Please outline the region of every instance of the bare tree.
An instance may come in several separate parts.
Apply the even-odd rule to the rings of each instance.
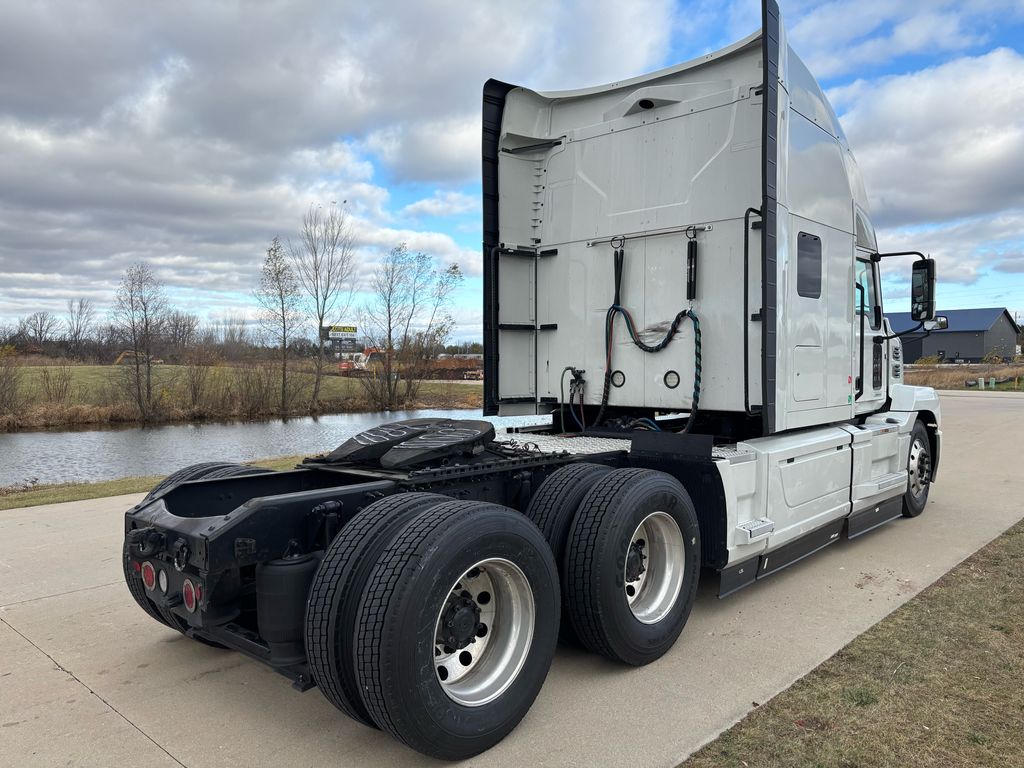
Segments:
[[[299,310],[300,294],[297,278],[278,237],[274,237],[268,249],[262,266],[260,282],[254,296],[260,305],[260,323],[274,345],[280,350],[280,411],[283,416],[288,411],[288,393],[287,376],[289,343],[301,318]]]
[[[85,341],[91,336],[95,319],[95,311],[92,301],[86,298],[80,298],[76,300],[67,300],[67,315],[64,321],[66,338],[71,356],[76,359],[81,357]]]
[[[351,304],[354,263],[354,231],[346,211],[332,203],[328,208],[314,204],[304,215],[298,241],[288,243],[288,249],[298,282],[304,294],[310,319],[315,324],[318,343],[311,406],[318,409],[325,350],[323,330],[327,320],[347,313]]]
[[[462,275],[457,265],[438,270],[430,257],[423,253],[410,253],[403,243],[387,254],[371,280],[371,298],[362,311],[360,320],[368,347],[376,347],[380,353],[380,364],[374,375],[360,380],[372,402],[381,409],[394,409],[405,404],[416,395],[427,361],[441,349],[453,326],[453,321],[448,311],[453,291],[461,283]]]
[[[173,350],[180,354],[196,343],[199,329],[199,318],[193,314],[177,310],[168,313],[166,321],[164,337]]]
[[[215,325],[216,331],[226,359],[237,360],[243,357],[245,351],[250,345],[250,336],[248,320],[243,313],[235,312],[230,312],[218,319]]]
[[[49,312],[38,311],[19,321],[19,329],[23,336],[32,343],[40,347],[49,342],[59,326],[58,319]]]
[[[161,284],[150,267],[142,263],[136,263],[126,270],[116,294],[112,317],[130,347],[130,367],[129,386],[143,421],[148,420],[153,411],[152,372],[154,346],[158,339],[168,314],[168,304]]]

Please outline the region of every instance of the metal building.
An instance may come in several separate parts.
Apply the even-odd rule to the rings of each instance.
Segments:
[[[946,310],[939,313],[948,318],[948,328],[926,336],[922,333],[913,333],[903,337],[904,359],[908,362],[913,362],[923,357],[937,356],[940,360],[979,362],[991,353],[1009,359],[1016,354],[1018,337],[1020,329],[1006,308],[991,308]],[[910,313],[886,313],[894,332],[904,332],[918,325],[910,319]]]

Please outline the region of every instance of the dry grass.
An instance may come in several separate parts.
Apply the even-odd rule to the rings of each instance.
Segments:
[[[17,508],[137,493],[146,493],[162,479],[160,475],[146,477],[132,477],[92,483],[73,483],[0,487],[0,510]],[[280,458],[261,460],[250,463],[278,471],[290,469],[303,459],[299,456],[288,456]]]
[[[985,364],[963,365],[948,365],[908,368],[905,372],[905,383],[912,385],[929,386],[936,389],[951,390],[969,389],[964,382],[983,376],[987,380],[994,377],[998,380],[1009,379],[1007,383],[997,384],[997,390],[1024,391],[1024,365],[989,365]]]
[[[12,412],[4,413],[0,407],[0,431],[90,425],[138,423],[140,415],[125,394],[122,384],[123,367],[86,365],[67,366],[70,379],[58,402],[54,398],[53,366],[20,366],[18,407]],[[269,390],[254,398],[249,391],[254,383],[253,367],[212,366],[206,379],[204,396],[195,404],[189,388],[188,366],[161,365],[154,367],[154,394],[158,404],[152,422],[168,422],[263,418],[276,417],[276,397],[268,395]],[[479,408],[483,391],[478,384],[453,381],[421,383],[417,400],[408,408]],[[320,413],[365,412],[371,409],[358,380],[337,376],[328,376],[323,379]],[[296,370],[291,381],[297,393],[311,391],[312,375]],[[290,416],[305,415],[306,399],[298,397]]]
[[[767,704],[758,709],[686,761],[683,768],[780,768],[784,766],[819,766],[823,768],[861,768],[977,766],[1024,766],[1024,581],[1019,577],[1024,557],[1024,526],[1023,522],[987,546]]]

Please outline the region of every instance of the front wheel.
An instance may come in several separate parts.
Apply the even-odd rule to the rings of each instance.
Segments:
[[[903,498],[903,516],[908,517],[916,517],[923,512],[927,502],[930,489],[932,472],[932,462],[930,442],[927,430],[921,421],[916,421],[911,434],[911,442],[908,457],[908,487]]]
[[[360,605],[355,635],[355,668],[363,703],[377,725],[417,751],[446,760],[466,759],[493,747],[519,723],[539,692],[553,658],[559,623],[559,592],[557,569],[551,551],[537,527],[520,513],[495,504],[449,500],[432,507],[411,520],[382,553],[367,582]]]

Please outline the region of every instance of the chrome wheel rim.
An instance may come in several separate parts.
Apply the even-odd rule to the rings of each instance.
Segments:
[[[930,480],[930,458],[927,447],[920,438],[915,438],[910,450],[908,465],[909,480],[911,493],[917,499],[921,498],[927,491]]]
[[[685,573],[685,551],[682,533],[675,519],[663,512],[657,511],[645,517],[636,528],[631,538],[623,573],[626,600],[634,617],[642,623],[653,624],[663,619],[673,608],[681,592]]]
[[[478,562],[468,569],[452,587],[439,612],[435,626],[434,661],[435,676],[448,697],[464,706],[481,706],[494,700],[507,690],[521,671],[529,652],[535,625],[535,607],[532,589],[526,576],[517,565],[503,558],[492,558]]]

